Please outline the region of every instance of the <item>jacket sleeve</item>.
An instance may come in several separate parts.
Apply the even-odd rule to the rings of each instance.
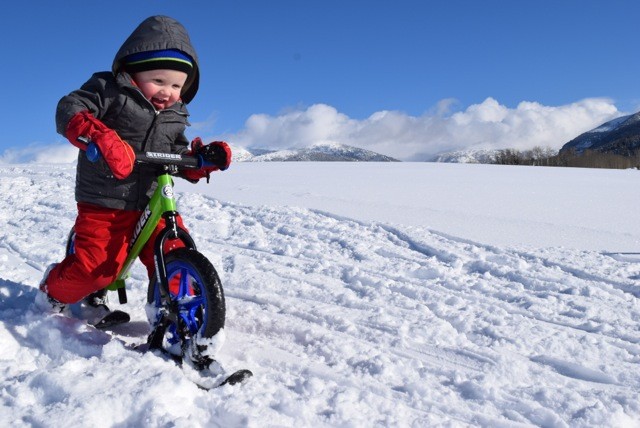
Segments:
[[[180,134],[174,143],[173,152],[179,154],[184,154],[190,151],[189,145],[190,143],[189,141],[184,134],[185,133],[180,133]]]
[[[56,111],[56,128],[58,133],[66,137],[66,131],[68,123],[75,114],[87,110],[91,112],[93,116],[99,119],[104,115],[108,108],[109,93],[111,84],[108,78],[111,73],[96,73],[80,88],[63,97],[58,103]]]

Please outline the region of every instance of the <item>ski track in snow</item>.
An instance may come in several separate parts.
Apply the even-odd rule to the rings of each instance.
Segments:
[[[43,315],[31,306],[45,266],[62,258],[66,236],[75,216],[73,166],[18,167],[0,167],[0,185],[8,208],[0,213],[0,322],[0,425],[25,426],[346,426],[631,426],[640,421],[640,305],[640,265],[636,257],[557,248],[498,248],[448,236],[424,228],[356,221],[323,212],[297,208],[247,207],[196,194],[179,194],[178,206],[199,248],[219,270],[227,297],[226,342],[218,358],[227,369],[249,368],[256,374],[247,384],[204,392],[195,387],[175,365],[152,354],[139,354],[126,346],[144,341],[148,332],[144,307],[147,274],[138,262],[128,282],[130,303],[120,308],[132,314],[132,322],[111,332],[96,331],[78,319]]]

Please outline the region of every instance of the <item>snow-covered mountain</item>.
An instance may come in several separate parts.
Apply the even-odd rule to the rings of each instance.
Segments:
[[[605,153],[612,153],[626,156],[631,155],[640,148],[640,112],[632,115],[623,116],[612,120],[605,123],[592,130],[585,132],[567,143],[561,148],[560,153],[573,149],[579,154],[588,149]]]
[[[254,154],[253,154],[245,148],[230,144],[232,152],[232,160],[234,163],[237,162],[242,162],[249,161],[252,157],[253,159]]]
[[[267,162],[275,161],[280,162],[287,161],[329,161],[352,162],[397,162],[398,160],[375,152],[351,146],[335,143],[318,143],[306,148],[280,150],[276,151],[260,150],[261,149],[253,150],[241,148],[233,148],[234,152],[234,161]]]
[[[468,150],[462,150],[443,153],[437,155],[429,161],[433,162],[454,163],[477,163],[482,164],[491,163],[495,157],[496,150],[480,149],[470,149]]]

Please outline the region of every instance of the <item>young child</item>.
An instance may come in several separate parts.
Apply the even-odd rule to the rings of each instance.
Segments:
[[[198,137],[190,145],[184,134],[188,115],[186,105],[195,97],[199,83],[199,68],[197,56],[186,30],[180,23],[166,16],[154,16],[145,20],[135,29],[116,54],[111,72],[97,72],[79,89],[62,98],[57,107],[56,117],[57,131],[80,149],[78,158],[75,195],[78,212],[75,224],[75,252],[51,267],[44,277],[40,287],[57,310],[62,310],[65,304],[102,297],[104,288],[113,282],[124,261],[128,244],[138,218],[155,190],[153,168],[134,163],[136,152],[193,153],[202,154],[216,166],[181,173],[184,178],[194,182],[204,177],[208,178],[211,171],[228,169],[231,159],[231,151],[225,142],[214,142],[205,146]],[[86,137],[98,146],[102,157],[95,163],[89,162],[84,152],[86,146],[77,137]],[[153,247],[149,243],[139,256],[151,279],[154,273]],[[165,225],[162,221],[155,233]],[[174,241],[174,246],[180,246],[179,241]]]

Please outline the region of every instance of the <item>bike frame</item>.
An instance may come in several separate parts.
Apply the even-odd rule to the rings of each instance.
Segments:
[[[163,300],[168,296],[168,286],[165,267],[163,247],[167,239],[179,239],[189,248],[196,249],[195,243],[186,230],[179,227],[177,223],[178,213],[173,191],[173,180],[168,171],[157,176],[157,187],[148,204],[143,211],[136,225],[124,264],[115,281],[106,288],[118,291],[121,304],[126,302],[126,296],[124,280],[128,277],[130,269],[142,250],[149,240],[160,222],[161,217],[165,219],[166,225],[157,237],[154,246],[154,261],[156,273],[162,285],[161,289]]]
[[[125,281],[134,262],[157,228],[161,218],[165,219],[165,226],[155,239],[154,246],[154,262],[156,274],[161,284],[160,293],[162,301],[168,305],[173,304],[170,298],[163,247],[165,242],[169,239],[180,239],[187,248],[196,249],[195,243],[186,230],[178,226],[177,221],[178,214],[176,202],[174,197],[172,173],[178,172],[178,168],[197,169],[210,164],[200,156],[185,156],[178,154],[148,152],[136,155],[136,163],[157,165],[158,173],[156,180],[157,186],[149,202],[143,211],[135,227],[124,264],[113,283],[105,288],[112,290],[118,290],[119,302],[123,304],[127,302]],[[101,156],[96,144],[85,138],[81,137],[77,140],[86,145],[87,158],[95,163]]]

